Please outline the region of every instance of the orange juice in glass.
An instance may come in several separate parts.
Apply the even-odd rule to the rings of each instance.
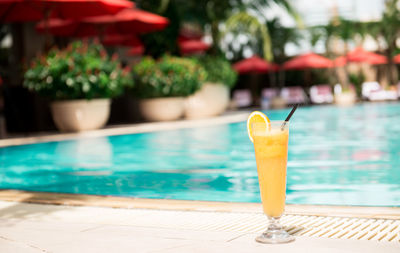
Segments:
[[[288,149],[289,123],[282,121],[271,121],[268,128],[265,123],[252,123],[251,125],[258,175],[260,190],[264,213],[266,214],[270,221],[268,228],[263,234],[256,238],[256,241],[263,243],[286,243],[294,240],[294,237],[288,234],[279,223],[279,219],[284,212],[286,192],[286,179],[287,159]]]

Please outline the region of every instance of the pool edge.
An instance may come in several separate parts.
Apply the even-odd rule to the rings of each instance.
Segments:
[[[0,190],[0,201],[20,202],[27,203],[56,205],[75,206],[85,206],[132,209],[147,209],[193,211],[226,212],[235,212],[258,213],[262,213],[262,207],[260,203],[249,203],[221,202],[201,201],[179,200],[155,199],[149,199],[122,197],[91,195],[38,192],[14,190]],[[286,207],[285,214],[324,216],[349,217],[381,219],[391,219],[400,220],[400,207],[375,207],[353,206],[337,206],[315,205],[310,205],[288,204]]]
[[[62,132],[44,133],[26,137],[19,137],[0,139],[0,148],[5,147],[39,143],[72,140],[80,138],[90,138],[121,135],[153,132],[162,131],[174,130],[188,128],[192,128],[213,126],[222,124],[237,123],[246,121],[249,113],[248,111],[241,111],[237,112],[233,112],[218,116],[209,118],[193,119],[184,119],[175,121],[161,122],[148,122],[124,125],[120,125],[110,126],[106,128],[81,132],[67,133]]]

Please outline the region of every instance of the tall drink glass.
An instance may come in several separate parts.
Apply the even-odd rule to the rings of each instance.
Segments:
[[[267,230],[261,235],[256,238],[256,241],[262,243],[285,243],[293,241],[294,237],[288,234],[279,223],[279,219],[283,214],[285,205],[286,189],[286,178],[287,160],[288,148],[289,126],[289,122],[279,121],[271,121],[271,128],[267,130],[264,123],[254,123],[251,125],[252,129],[257,167],[260,191],[264,212],[267,216],[269,220],[269,225]]]

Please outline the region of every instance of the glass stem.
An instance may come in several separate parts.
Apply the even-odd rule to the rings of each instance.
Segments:
[[[282,227],[280,223],[279,222],[280,217],[267,217],[269,218],[269,222],[268,231],[273,231],[282,230]]]

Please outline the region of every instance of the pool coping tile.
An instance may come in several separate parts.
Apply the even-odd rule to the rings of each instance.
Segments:
[[[57,205],[72,206],[85,206],[136,209],[176,210],[189,211],[233,212],[254,213],[262,213],[262,205],[259,203],[251,203],[199,201],[159,199],[147,199],[123,197],[107,196],[76,194],[53,193],[13,190],[0,190],[0,200],[5,201],[28,203]],[[357,206],[338,206],[287,204],[285,210],[285,214],[325,216],[349,217],[400,220],[400,207]]]

